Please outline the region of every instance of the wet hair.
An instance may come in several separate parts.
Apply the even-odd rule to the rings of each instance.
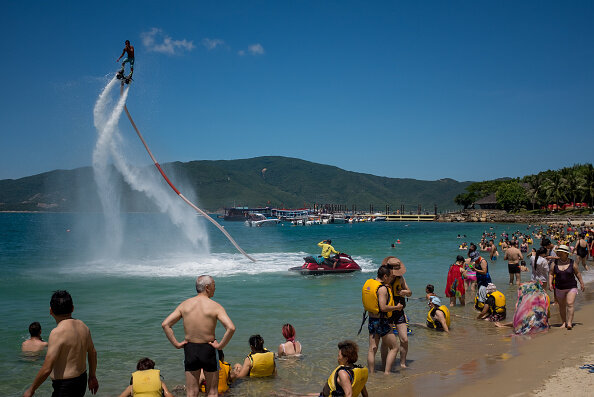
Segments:
[[[221,349],[217,350],[217,351],[219,358],[220,361],[224,361],[224,354],[223,350],[219,350]]]
[[[524,260],[521,261],[521,266],[526,266],[526,261]]]
[[[251,335],[249,339],[249,345],[252,347],[255,352],[264,352],[264,339],[259,335]]]
[[[130,41],[129,40],[125,40],[125,44],[130,44]]]
[[[377,278],[382,279],[384,276],[389,275],[387,276],[391,275],[391,270],[388,266],[384,265],[381,265],[378,269],[377,274]]]
[[[200,293],[204,291],[208,285],[209,285],[214,281],[212,277],[208,275],[202,275],[197,278],[196,283],[196,289],[197,293]]]
[[[288,341],[294,341],[295,336],[296,334],[295,329],[291,324],[287,323],[282,326],[282,334],[284,338]]]
[[[54,315],[62,315],[71,314],[73,311],[73,303],[71,295],[65,290],[58,290],[53,293],[50,302],[50,307]]]
[[[338,348],[344,358],[346,358],[349,364],[355,364],[358,359],[358,345],[353,341],[349,340],[345,340],[338,343]]]
[[[461,255],[457,255],[456,260],[456,262],[465,261],[465,258]]]
[[[140,359],[137,364],[137,370],[143,370],[154,369],[155,366],[155,362],[149,358],[147,357]]]
[[[429,293],[433,293],[434,291],[434,286],[430,284],[429,283],[426,287],[426,291]]]
[[[545,247],[545,248],[551,244],[551,243],[550,239],[546,238],[543,238],[541,241],[541,247]]]
[[[39,322],[32,322],[29,326],[29,332],[31,337],[40,337],[41,333],[41,326]]]
[[[326,242],[328,244],[332,244],[332,240],[331,239],[327,239]]]

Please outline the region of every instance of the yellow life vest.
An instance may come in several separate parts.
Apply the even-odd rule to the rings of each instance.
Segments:
[[[441,305],[440,307],[429,310],[428,314],[427,315],[427,321],[432,327],[433,328],[437,329],[441,329],[441,323],[440,323],[432,318],[432,313],[433,315],[435,311],[440,310],[444,313],[445,321],[446,319],[446,324],[449,329],[450,325],[450,313],[449,308],[444,305]]]
[[[368,313],[375,314],[385,315],[387,317],[392,317],[392,312],[385,313],[381,312],[379,306],[379,302],[378,291],[380,287],[385,286],[379,281],[375,279],[368,279],[365,283],[362,289],[362,300],[364,308]],[[394,306],[394,301],[392,292],[390,288],[386,287],[388,294],[388,300],[387,305]]]
[[[160,371],[155,369],[150,369],[146,370],[140,370],[132,373],[132,395],[136,397],[138,396],[147,397],[162,397],[162,384],[160,376]]]
[[[224,361],[219,360],[219,368],[220,366],[219,372],[218,393],[223,393],[229,390],[230,378],[230,374],[231,368],[230,364]],[[206,393],[206,386],[204,381],[200,387],[201,393]]]
[[[340,365],[331,373],[326,384],[329,390],[328,396],[344,396],[344,392],[338,383],[338,374],[339,370],[343,369],[347,371],[351,380],[352,392],[352,397],[359,396],[366,384],[368,377],[368,369],[357,365],[353,366],[344,366]]]
[[[487,298],[492,295],[495,299],[495,307],[490,309],[492,313],[501,314],[505,314],[506,312],[506,299],[504,293],[503,295],[500,291],[496,291],[492,293],[487,295]]]
[[[273,376],[275,368],[274,353],[265,350],[265,352],[261,353],[252,353],[248,356],[250,360],[252,365],[249,373],[250,377],[262,377]]]
[[[474,306],[476,310],[481,311],[484,307],[484,302],[479,301],[477,296],[476,298],[475,296],[474,301]]]

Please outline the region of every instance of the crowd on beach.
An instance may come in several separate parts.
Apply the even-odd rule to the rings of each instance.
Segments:
[[[427,313],[426,323],[410,323],[405,311],[407,299],[413,295],[404,277],[406,266],[395,255],[384,258],[374,278],[367,280],[361,290],[363,306],[366,314],[359,333],[367,320],[369,339],[366,367],[357,364],[359,346],[349,339],[338,342],[337,367],[329,375],[320,393],[309,396],[368,396],[366,385],[369,374],[377,371],[376,356],[380,350],[381,364],[378,368],[389,375],[397,358],[401,368],[407,368],[408,338],[412,325],[446,333],[451,332],[453,315],[448,308],[472,301],[477,313],[476,320],[488,320],[501,327],[511,326],[518,335],[549,329],[550,303],[558,305],[563,328],[573,329],[574,304],[580,282],[581,291],[586,290],[579,266],[588,271],[587,260],[594,256],[594,229],[549,225],[549,228],[528,226],[527,232],[502,233],[498,244],[494,232],[485,232],[478,244],[468,243],[466,257],[459,254],[447,273],[445,297],[449,299],[449,305],[443,304],[433,285],[428,284],[425,290]],[[196,279],[196,295],[179,304],[161,324],[165,335],[174,348],[184,350],[185,387],[187,396],[197,396],[201,392],[214,397],[227,391],[234,381],[243,378],[271,377],[276,375],[276,357],[300,356],[304,347],[296,339],[296,330],[290,323],[284,324],[280,330],[285,340],[274,353],[265,348],[264,338],[253,334],[248,341],[250,352],[243,362],[232,366],[225,360],[223,351],[235,332],[235,326],[222,305],[212,299],[215,293],[215,281],[211,276],[203,275]],[[24,397],[31,396],[51,374],[54,396],[83,396],[88,388],[93,395],[99,390],[99,383],[96,377],[97,355],[89,328],[81,321],[72,317],[74,304],[68,291],[55,291],[50,300],[50,313],[57,325],[51,332],[47,343],[41,339],[41,327],[37,321],[29,326],[30,338],[22,343],[23,352],[47,350],[43,364]],[[145,356],[139,360],[129,383],[119,396],[173,396],[162,380],[153,360]],[[493,283],[489,271],[489,260],[493,264],[499,255],[499,248],[508,264],[509,283],[518,287],[518,296],[513,321],[504,324],[508,313],[505,296]],[[176,339],[172,327],[182,319],[185,334],[182,342]],[[215,338],[217,322],[226,330],[220,341]],[[521,284],[521,273],[530,271],[530,281]],[[541,241],[539,247],[532,247],[535,238]],[[299,395],[283,389],[282,395]]]

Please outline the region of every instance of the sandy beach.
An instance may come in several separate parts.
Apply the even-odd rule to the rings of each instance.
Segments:
[[[573,331],[559,327],[561,322],[556,306],[552,307],[551,329],[544,334],[527,337],[513,337],[511,348],[511,358],[494,365],[493,375],[459,388],[451,396],[475,396],[479,393],[482,397],[495,396],[551,396],[565,394],[573,396],[592,396],[594,388],[594,373],[578,367],[588,364],[594,364],[594,325],[591,320],[594,316],[594,284],[590,282],[578,302]]]

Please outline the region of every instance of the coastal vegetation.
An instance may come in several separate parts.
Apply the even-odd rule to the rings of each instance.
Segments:
[[[513,212],[525,210],[548,212],[566,210],[579,211],[583,202],[591,208],[594,207],[594,166],[590,164],[577,164],[571,167],[566,167],[559,170],[549,170],[515,179],[503,179],[471,183],[464,192],[454,198],[455,203],[462,206],[466,209],[471,207],[479,200],[494,194],[497,208]]]
[[[201,206],[208,211],[216,211],[235,206],[294,208],[328,206],[338,209],[368,211],[401,211],[417,213],[419,207],[432,214],[436,205],[439,212],[458,209],[453,199],[472,182],[459,182],[448,178],[435,181],[427,181],[405,178],[390,178],[343,170],[337,167],[305,161],[300,159],[275,156],[266,156],[247,159],[229,160],[178,162],[163,164],[163,168],[180,190],[187,196],[195,192]],[[85,167],[72,170],[57,170],[14,180],[0,180],[0,211],[102,211],[91,167]],[[114,170],[112,181],[115,190],[119,192],[119,200],[123,211],[135,211],[156,212],[157,208],[142,192],[133,191]],[[152,165],[138,170],[141,174],[163,183]]]

